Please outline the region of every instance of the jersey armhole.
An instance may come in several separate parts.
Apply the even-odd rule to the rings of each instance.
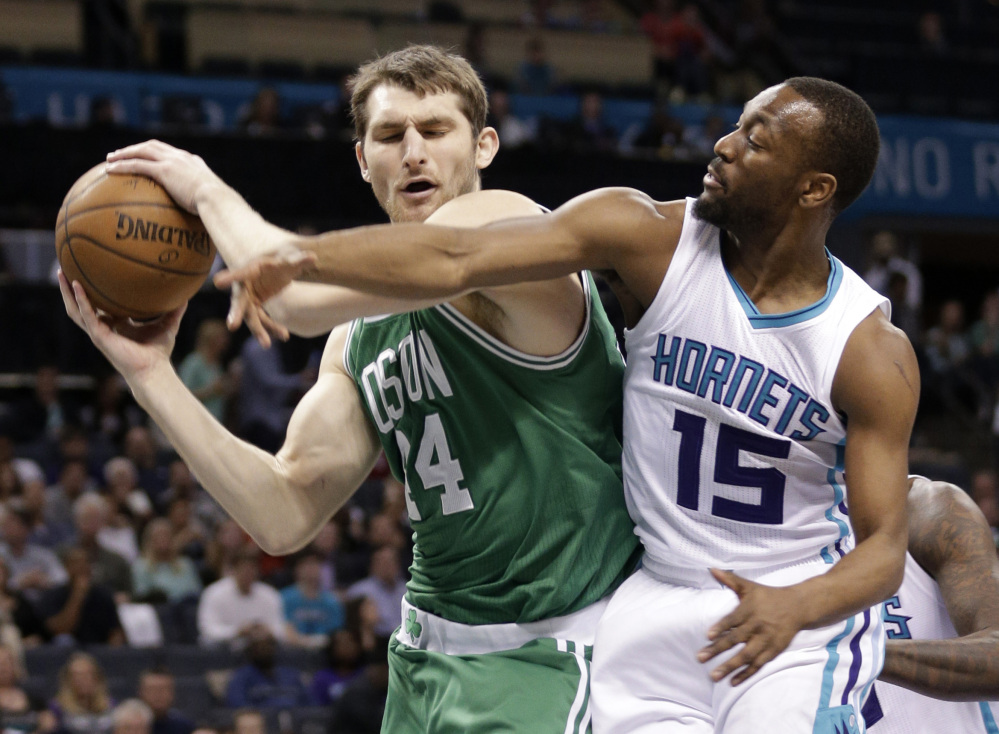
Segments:
[[[351,354],[350,350],[352,339],[361,319],[355,319],[350,324],[346,338],[342,359],[344,371],[351,379],[355,379],[351,363]]]

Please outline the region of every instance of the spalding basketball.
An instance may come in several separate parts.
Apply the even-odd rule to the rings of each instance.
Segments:
[[[114,316],[141,320],[153,318],[179,307],[198,291],[209,272],[215,257],[215,247],[200,219],[179,207],[159,184],[147,177],[127,174],[107,174],[103,163],[81,176],[65,196],[56,224],[56,247],[59,263],[69,282],[79,280],[94,307]]]

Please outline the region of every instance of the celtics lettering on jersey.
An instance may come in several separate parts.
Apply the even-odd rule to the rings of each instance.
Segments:
[[[433,400],[439,394],[443,397],[453,397],[453,392],[433,342],[425,330],[420,330],[418,343],[413,332],[408,333],[395,348],[387,348],[362,370],[359,382],[378,430],[384,434],[393,433],[404,465],[408,464],[411,447],[406,435],[395,428],[405,413],[407,401],[414,402],[427,398]],[[452,455],[440,416],[437,412],[425,415],[422,436],[413,465],[425,490],[440,488],[442,512],[446,515],[475,509],[469,490],[462,486],[464,476],[459,460]],[[409,480],[407,476],[405,489],[407,508],[411,520],[421,520],[422,516],[412,498]]]

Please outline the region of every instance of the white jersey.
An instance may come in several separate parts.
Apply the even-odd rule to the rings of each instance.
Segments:
[[[944,731],[959,734],[999,734],[999,706],[989,703],[944,701],[927,697],[901,687],[878,681],[864,708],[864,715],[868,725],[875,734],[939,734]],[[888,639],[950,639],[958,636],[950,618],[938,585],[911,556],[907,553],[904,580],[896,595],[884,603],[884,618]]]
[[[832,255],[826,296],[806,308],[780,315],[762,315],[722,264],[719,229],[695,217],[689,198],[680,240],[659,292],[635,328],[625,332],[628,358],[625,381],[623,470],[628,507],[647,552],[643,563],[650,572],[672,582],[697,586],[712,583],[705,569],[718,566],[745,574],[801,564],[805,577],[821,573],[853,546],[842,474],[846,427],[831,405],[831,388],[844,346],[857,325],[879,307],[888,315],[888,302]]]

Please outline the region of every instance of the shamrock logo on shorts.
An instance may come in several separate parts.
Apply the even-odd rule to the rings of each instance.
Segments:
[[[410,609],[405,624],[405,628],[406,632],[414,642],[419,639],[422,633],[422,625],[416,621],[417,619],[417,613],[415,609]]]

